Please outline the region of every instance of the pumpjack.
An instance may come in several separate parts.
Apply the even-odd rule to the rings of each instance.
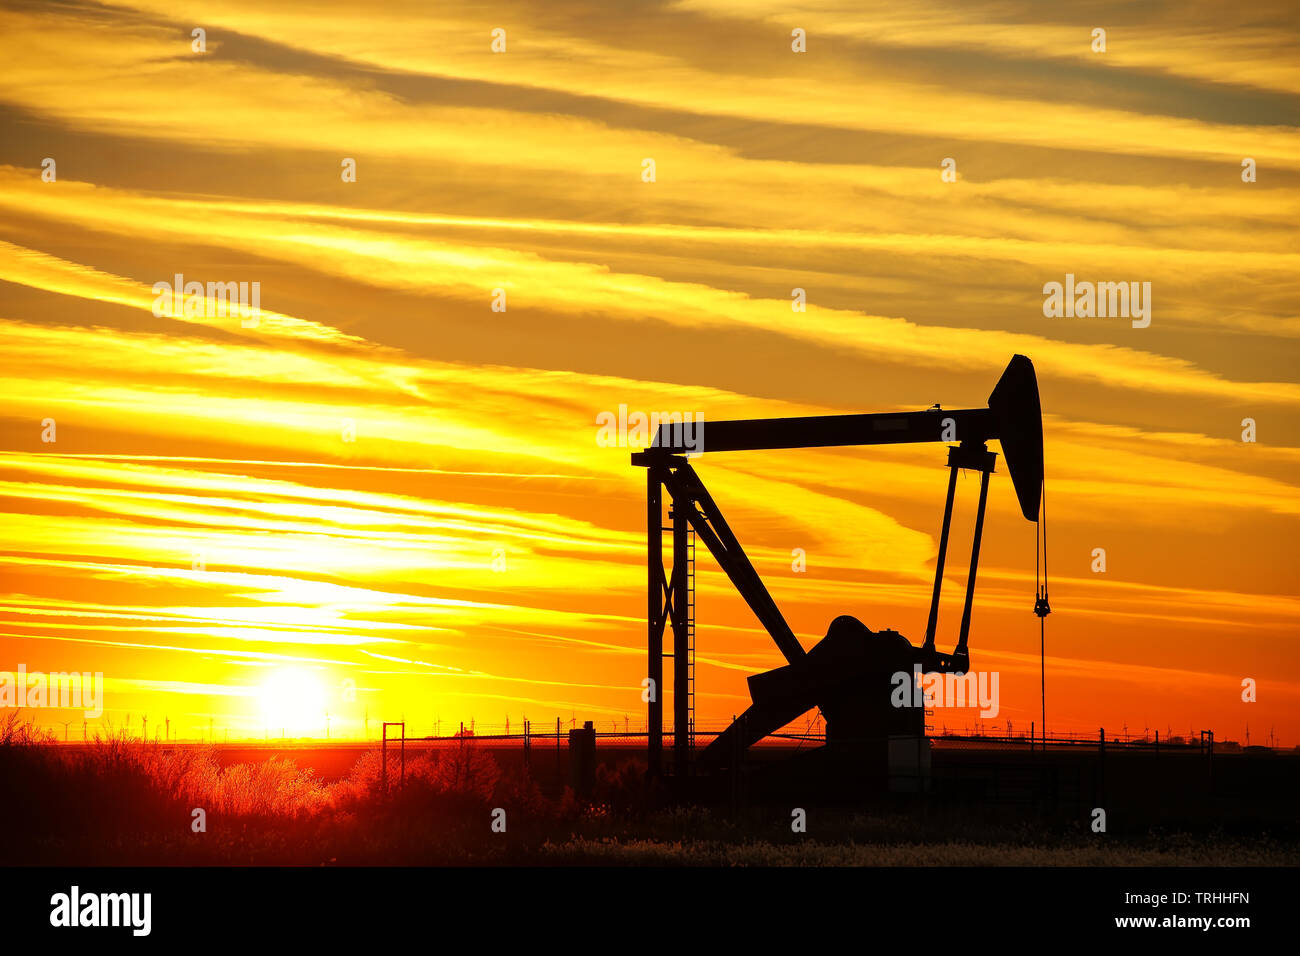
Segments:
[[[1041,408],[1034,366],[1026,356],[1014,355],[983,408],[946,410],[937,405],[923,411],[706,422],[702,443],[681,424],[661,424],[647,449],[632,454],[632,464],[647,469],[649,770],[653,776],[663,772],[663,660],[673,657],[673,770],[680,775],[693,764],[693,586],[686,573],[694,557],[687,540],[690,530],[702,541],[773,640],[788,663],[747,679],[752,705],[705,749],[696,762],[702,768],[734,767],[751,746],[816,707],[825,719],[827,748],[849,748],[877,767],[887,764],[888,738],[924,736],[924,710],[891,704],[892,678],[897,672],[964,673],[969,669],[968,638],[989,481],[997,456],[986,447],[991,439],[1000,443],[1023,517],[1037,522],[1044,471]],[[807,652],[793,633],[686,454],[690,452],[792,449],[937,441],[948,443],[949,477],[925,641],[918,647],[894,630],[873,631],[851,616],[835,617],[824,638]],[[982,476],[958,643],[950,654],[937,651],[935,636],[958,470],[976,470]],[[663,532],[672,532],[672,567],[669,573],[664,564]],[[672,655],[664,654],[665,630],[672,627]],[[662,525],[666,492],[671,526]]]

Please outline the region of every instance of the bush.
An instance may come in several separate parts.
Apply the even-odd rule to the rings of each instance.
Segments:
[[[471,744],[462,742],[459,746],[450,748],[438,756],[432,768],[432,780],[440,792],[476,796],[485,801],[491,799],[501,775],[499,766],[491,754]]]

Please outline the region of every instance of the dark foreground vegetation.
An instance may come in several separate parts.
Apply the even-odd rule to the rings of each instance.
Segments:
[[[922,801],[873,809],[807,809],[807,833],[793,833],[789,807],[702,808],[670,806],[645,781],[643,763],[628,759],[599,766],[591,796],[580,802],[569,789],[546,794],[523,766],[503,770],[493,753],[472,743],[407,758],[404,787],[385,793],[378,750],[363,753],[347,776],[330,783],[282,756],[221,767],[214,750],[201,746],[160,746],[118,736],[102,736],[85,748],[64,748],[11,712],[0,720],[0,816],[7,824],[0,865],[407,865],[1066,865],[1297,865],[1297,836],[1288,826],[1247,830],[1213,825],[1193,830],[1155,825],[1120,833],[1094,834],[1085,819],[1048,818],[1005,807]]]

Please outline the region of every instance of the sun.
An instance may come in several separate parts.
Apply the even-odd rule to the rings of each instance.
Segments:
[[[297,668],[280,668],[273,672],[259,687],[258,694],[262,723],[271,735],[297,736],[322,736],[326,720],[325,693],[319,679],[308,671]]]

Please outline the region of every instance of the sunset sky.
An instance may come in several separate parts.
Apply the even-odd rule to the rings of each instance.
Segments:
[[[592,719],[604,730],[645,722],[645,472],[597,440],[597,415],[620,408],[733,418],[981,406],[1014,352],[1034,360],[1044,409],[1052,614],[1047,620],[1047,713],[1052,731],[1215,730],[1217,738],[1300,745],[1300,243],[1300,28],[1293,4],[889,3],[867,0],[357,4],[137,1],[0,5],[0,566],[0,670],[103,672],[106,727],[171,724],[172,736],[325,736],[377,735],[379,721],[406,719],[411,735],[475,720],[480,732]],[[938,445],[703,455],[696,465],[806,649],[843,613],[922,641],[947,476]],[[1021,517],[1001,457],[991,485],[971,643],[972,667],[1001,673],[1001,714],[984,729],[1025,731],[1040,709],[1033,524]],[[777,649],[700,547],[697,706],[703,728],[720,727],[747,706],[746,676],[784,663]],[[1043,286],[1070,273],[1080,281],[1150,282],[1152,319],[1045,317]],[[261,321],[154,313],[155,282],[260,282]],[[956,641],[978,474],[961,478],[939,643]],[[45,708],[38,721],[77,739],[81,714]],[[939,711],[935,725],[973,726],[975,711]],[[1258,681],[1257,703],[1241,701],[1243,678]]]

